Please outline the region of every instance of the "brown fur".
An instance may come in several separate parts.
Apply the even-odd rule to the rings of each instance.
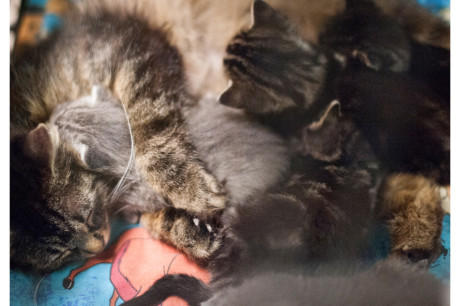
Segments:
[[[425,259],[431,261],[435,259],[439,256],[443,249],[440,239],[443,216],[443,211],[441,205],[441,198],[438,186],[431,180],[419,175],[399,174],[395,174],[386,178],[380,187],[376,211],[377,217],[387,222],[391,238],[391,253],[395,256],[400,256],[411,261],[417,261]]]

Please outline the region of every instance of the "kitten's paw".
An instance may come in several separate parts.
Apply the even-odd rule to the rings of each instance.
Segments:
[[[168,207],[154,214],[143,214],[140,221],[141,225],[148,229],[152,236],[157,237],[170,244],[186,254],[190,258],[194,261],[202,265],[206,265],[208,261],[214,253],[220,247],[221,241],[221,237],[219,228],[217,224],[214,220],[203,220],[195,216],[184,210]]]
[[[433,263],[439,256],[445,252],[441,239],[442,226],[444,213],[442,207],[442,201],[439,189],[435,182],[428,178],[418,175],[399,173],[386,177],[379,189],[377,202],[375,211],[377,217],[387,223],[389,232],[391,239],[391,255],[399,258],[411,263],[416,263],[423,260],[428,260],[429,264]]]
[[[206,169],[197,165],[194,171],[194,175],[189,179],[191,182],[189,188],[185,189],[182,193],[178,193],[173,195],[169,195],[172,205],[176,208],[185,210],[194,214],[200,218],[205,219],[209,217],[207,216],[220,214],[222,210],[226,207],[227,200],[227,196],[224,188],[213,175],[206,171]]]

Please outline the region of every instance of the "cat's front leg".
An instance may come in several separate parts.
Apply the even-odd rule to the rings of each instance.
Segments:
[[[166,207],[154,213],[143,213],[140,219],[140,224],[147,229],[152,237],[162,240],[183,252],[192,260],[202,265],[206,265],[209,260],[221,245],[221,235],[215,222],[202,220],[184,210],[171,207]]]
[[[136,112],[132,125],[136,154],[136,163],[147,182],[162,196],[170,201],[174,207],[186,210],[203,218],[213,215],[225,208],[226,200],[224,189],[214,176],[208,172],[204,165],[198,158],[185,130],[181,113],[176,109],[164,106],[158,111],[153,110],[146,112],[144,106],[137,106],[144,109]],[[161,105],[163,101],[157,101],[156,106]]]
[[[155,191],[170,202],[174,207],[186,210],[202,218],[217,214],[225,207],[227,198],[223,187],[207,169],[198,157],[188,135],[180,108],[176,103],[187,99],[186,95],[179,94],[170,96],[166,94],[162,94],[154,99],[150,97],[140,98],[129,96],[121,100],[135,100],[127,105],[127,109],[134,142],[136,165],[144,178]]]

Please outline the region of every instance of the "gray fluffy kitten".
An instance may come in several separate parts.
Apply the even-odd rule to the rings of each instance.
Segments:
[[[187,126],[192,142],[196,147],[199,158],[206,163],[207,167],[219,181],[223,182],[228,195],[230,204],[239,203],[245,203],[250,197],[263,192],[280,183],[288,173],[290,162],[290,156],[287,145],[283,139],[272,132],[266,127],[252,120],[241,110],[231,108],[218,104],[216,99],[212,97],[205,97],[197,105],[185,112]]]

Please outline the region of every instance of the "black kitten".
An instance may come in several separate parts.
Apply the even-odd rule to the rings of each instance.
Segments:
[[[411,48],[409,38],[397,21],[390,16],[385,14],[370,0],[347,0],[345,11],[332,19],[320,37],[320,43],[324,46],[328,47],[337,59],[344,60],[346,64],[354,59],[363,65],[377,71],[386,71],[401,72],[409,70],[410,62]]]

